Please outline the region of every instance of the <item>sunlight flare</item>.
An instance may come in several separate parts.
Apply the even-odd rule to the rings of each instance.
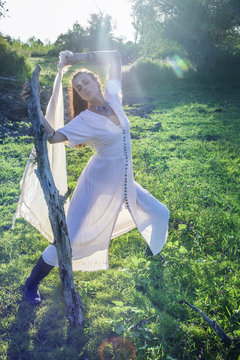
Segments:
[[[176,55],[172,56],[174,57],[168,57],[167,59],[167,63],[173,71],[178,78],[183,78],[185,73],[189,70],[189,67],[186,61],[181,58],[180,56]]]

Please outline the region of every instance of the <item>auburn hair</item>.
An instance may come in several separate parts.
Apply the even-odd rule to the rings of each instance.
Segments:
[[[90,76],[92,79],[98,83],[100,90],[101,88],[101,84],[99,79],[97,75],[94,73],[86,69],[81,69],[80,71],[76,71],[73,75],[70,86],[68,87],[68,91],[70,107],[70,121],[78,115],[83,111],[87,109],[88,109],[88,102],[82,98],[73,86],[73,80],[77,77],[82,74],[86,74]],[[84,144],[80,145],[75,146],[79,149],[81,149]]]
[[[97,75],[94,73],[86,69],[81,69],[80,71],[76,71],[73,76],[71,82],[71,84],[68,89],[70,105],[70,114],[71,120],[82,112],[88,108],[88,103],[86,100],[82,99],[80,95],[78,93],[73,86],[73,80],[80,75],[85,73],[91,77],[92,79],[98,83],[100,90],[101,88],[101,84],[99,79]]]

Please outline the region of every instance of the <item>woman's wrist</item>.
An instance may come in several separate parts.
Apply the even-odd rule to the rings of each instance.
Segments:
[[[49,140],[54,137],[55,133],[55,130],[54,130],[50,133],[47,132],[47,140]]]
[[[47,137],[47,140],[51,139],[55,134],[55,131],[48,122],[42,112],[41,110],[42,123],[45,129]]]

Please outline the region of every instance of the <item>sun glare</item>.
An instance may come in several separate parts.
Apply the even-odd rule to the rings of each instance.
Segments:
[[[169,57],[167,58],[167,62],[170,67],[178,78],[183,78],[185,73],[189,70],[189,67],[185,60],[183,60],[180,56],[176,55],[172,56],[174,57]]]

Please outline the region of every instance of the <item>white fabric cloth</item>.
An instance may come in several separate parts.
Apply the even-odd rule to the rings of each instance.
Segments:
[[[35,147],[30,156],[20,183],[21,188],[21,192],[17,207],[13,221],[13,228],[16,219],[22,217],[37,229],[51,242],[53,242],[53,235],[48,213],[48,209],[40,183],[35,172],[37,167],[36,163],[34,162],[35,154]],[[64,195],[67,191],[67,181],[66,164],[65,147],[63,143],[61,143],[54,145],[47,143],[49,160],[54,180],[57,187],[61,195]],[[47,108],[45,117],[54,129],[64,126],[63,92],[62,94],[62,71],[60,68],[59,70],[54,83],[53,92]],[[65,206],[65,210],[67,211],[68,205],[68,201]]]
[[[81,174],[72,197],[67,215],[67,225],[72,248],[73,260],[73,270],[92,271],[108,269],[108,251],[110,240],[129,231],[137,226],[138,229],[149,246],[154,255],[160,252],[167,239],[169,213],[167,207],[154,198],[150,193],[133,180],[129,122],[123,111],[122,105],[121,86],[120,81],[111,79],[108,82],[104,96],[118,117],[121,125],[117,126],[106,117],[86,109],[65,126],[57,130],[67,137],[69,146],[85,143],[96,151]],[[44,259],[49,265],[58,266],[56,249],[53,245],[49,245],[42,254]]]

